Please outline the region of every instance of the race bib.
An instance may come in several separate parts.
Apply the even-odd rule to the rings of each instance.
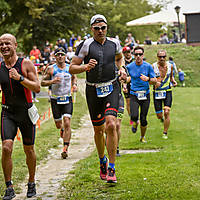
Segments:
[[[137,92],[137,96],[138,100],[146,100],[147,99],[146,92],[147,91],[137,91],[136,94]]]
[[[59,96],[61,97],[57,97],[57,104],[68,104],[69,102],[69,96]]]
[[[156,91],[155,94],[155,99],[165,99],[166,97],[166,91]]]
[[[111,82],[109,83],[107,83],[97,84],[96,87],[97,96],[100,97],[105,97],[109,95],[113,90],[113,86]]]
[[[34,125],[36,124],[39,118],[39,116],[37,108],[33,103],[33,106],[32,107],[28,109],[28,114],[30,119]]]

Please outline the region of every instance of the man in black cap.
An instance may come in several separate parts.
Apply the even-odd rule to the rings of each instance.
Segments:
[[[86,72],[86,97],[91,119],[94,129],[95,134],[94,137],[100,161],[100,178],[103,180],[107,180],[108,183],[116,183],[117,181],[115,173],[115,161],[117,146],[116,120],[118,109],[120,88],[115,71],[117,66],[119,70],[119,80],[126,79],[126,75],[125,70],[121,67],[124,63],[121,47],[119,41],[114,38],[110,38],[106,37],[107,31],[107,20],[103,15],[97,14],[92,17],[90,21],[91,29],[93,33],[93,38],[87,39],[78,46],[75,55],[72,60],[70,67],[70,73],[74,74]],[[109,164],[104,152],[105,146],[105,140],[104,133],[108,134],[106,143],[109,159]],[[84,60],[84,65],[81,64]]]
[[[71,129],[70,125],[73,109],[71,90],[71,88],[74,93],[77,89],[77,80],[75,75],[71,75],[69,72],[69,64],[65,64],[66,53],[65,49],[61,47],[60,47],[55,50],[54,54],[56,59],[56,63],[48,67],[43,77],[41,82],[41,86],[48,86],[52,85],[52,93],[50,98],[51,100],[51,106],[53,114],[54,119],[57,129],[60,129],[61,136],[63,139],[63,143],[64,147],[62,152],[61,155],[64,160],[68,157],[68,148],[70,143],[71,135]]]

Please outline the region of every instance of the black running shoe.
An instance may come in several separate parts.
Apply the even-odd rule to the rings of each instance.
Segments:
[[[5,192],[5,194],[3,198],[3,200],[9,200],[13,199],[16,195],[15,196],[15,192],[13,188],[14,187],[8,187]]]
[[[29,182],[28,184],[27,197],[28,198],[30,198],[36,195],[36,184],[32,182]]]

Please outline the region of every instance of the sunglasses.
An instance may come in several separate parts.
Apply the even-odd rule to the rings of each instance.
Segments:
[[[66,55],[62,53],[58,53],[54,56],[64,56]]]
[[[102,31],[106,29],[108,27],[106,26],[93,26],[94,30],[98,30],[96,31],[102,30]]]
[[[142,53],[136,53],[133,55],[138,56],[142,56],[144,54]]]
[[[166,56],[157,56],[160,58],[166,58]]]

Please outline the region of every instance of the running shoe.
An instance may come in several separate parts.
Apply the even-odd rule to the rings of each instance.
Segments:
[[[164,139],[168,139],[168,138],[167,134],[163,134],[162,137]]]
[[[111,168],[108,168],[107,181],[107,183],[117,183],[117,181],[115,173],[115,169]]]
[[[141,137],[140,140],[141,143],[147,143],[147,140],[146,142],[145,137]]]
[[[132,125],[132,132],[135,133],[137,132],[137,128],[134,128]]]
[[[65,159],[68,157],[68,152],[64,146],[63,151],[61,154],[61,156],[64,160]]]
[[[106,157],[106,162],[102,164],[100,164],[100,177],[102,180],[106,180],[107,174],[108,163],[108,159]]]
[[[28,184],[27,197],[28,198],[30,198],[36,195],[36,184],[32,182],[29,182]]]
[[[14,187],[8,187],[5,192],[5,194],[3,198],[3,200],[9,200],[13,199],[16,195],[15,196],[15,192],[13,188]]]

